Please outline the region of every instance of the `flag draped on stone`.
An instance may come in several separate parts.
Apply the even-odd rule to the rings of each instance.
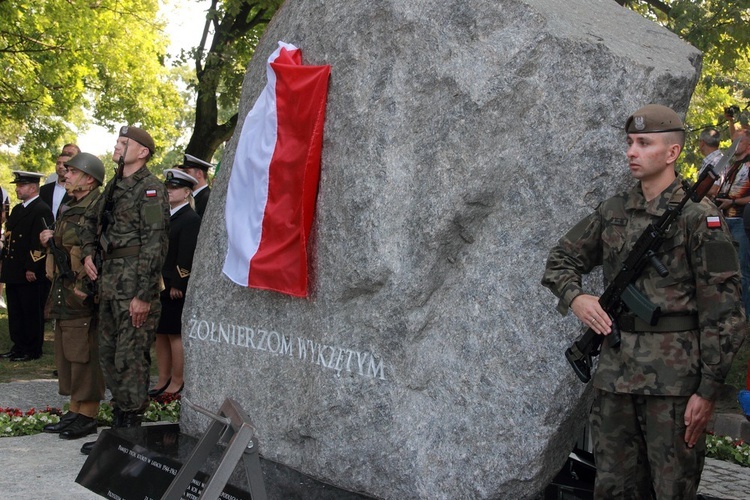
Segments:
[[[246,118],[241,131],[230,177],[225,210],[228,239],[228,250],[222,271],[233,281],[243,286],[272,290],[300,297],[307,297],[308,274],[307,243],[312,224],[319,180],[323,129],[330,66],[307,66],[302,64],[300,48],[279,41],[279,46],[267,60],[267,84]]]

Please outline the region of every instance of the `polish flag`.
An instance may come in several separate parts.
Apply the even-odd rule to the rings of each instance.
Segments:
[[[266,86],[244,121],[229,181],[225,211],[228,240],[228,250],[222,271],[233,281],[243,286],[271,290],[301,297],[308,296],[308,272],[307,243],[313,220],[320,172],[320,162],[330,66],[304,66],[301,61],[301,51],[293,45],[279,42],[279,46],[268,59]]]

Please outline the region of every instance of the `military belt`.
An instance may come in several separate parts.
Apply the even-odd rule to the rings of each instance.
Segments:
[[[678,332],[698,329],[699,324],[697,314],[685,313],[687,314],[664,315],[660,317],[656,325],[651,325],[647,322],[636,316],[628,314],[621,315],[617,320],[617,324],[621,331],[634,332],[653,332],[657,333],[670,332]]]
[[[103,253],[103,260],[109,260],[111,259],[128,257],[138,255],[142,246],[138,245],[136,246],[131,246],[127,247],[117,248],[108,253]]]

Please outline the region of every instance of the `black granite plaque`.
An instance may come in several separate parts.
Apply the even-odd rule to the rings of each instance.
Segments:
[[[106,430],[101,433],[96,445],[87,459],[77,477],[76,482],[94,492],[107,498],[127,500],[159,500],[171,483],[195,443],[195,439],[188,439],[180,433],[178,424],[167,424],[115,430]],[[202,491],[209,476],[199,471],[181,498],[185,500],[197,499]],[[238,487],[228,484],[224,489],[220,498],[228,500],[251,500],[250,494]]]

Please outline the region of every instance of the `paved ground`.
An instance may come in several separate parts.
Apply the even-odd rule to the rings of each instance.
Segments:
[[[2,460],[2,472],[0,476],[0,490],[3,498],[32,498],[38,500],[57,500],[61,498],[74,498],[82,500],[101,498],[74,482],[87,457],[79,452],[81,444],[94,436],[72,441],[61,440],[56,434],[40,433],[32,436],[0,438],[0,456]],[[699,491],[705,498],[750,500],[750,469],[729,462],[707,459]],[[25,411],[32,407],[43,408],[48,405],[62,408],[67,398],[57,395],[57,381],[39,380],[0,384],[0,407],[15,407]]]

